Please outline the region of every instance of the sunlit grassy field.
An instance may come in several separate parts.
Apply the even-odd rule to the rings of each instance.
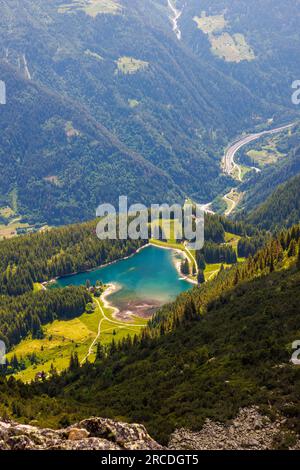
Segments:
[[[238,243],[241,238],[239,235],[234,234],[227,232],[225,234],[225,240],[226,244],[231,245],[235,250],[237,253],[237,249]]]
[[[274,136],[269,138],[267,142],[263,144],[258,148],[252,149],[247,152],[247,154],[252,160],[255,165],[259,165],[262,168],[267,165],[271,165],[277,163],[279,159],[284,157],[285,155],[278,150],[277,145],[279,138],[278,136]]]
[[[211,45],[211,51],[220,58],[228,62],[232,62],[251,61],[255,59],[255,55],[254,52],[247,42],[245,36],[239,33],[231,34],[227,31],[223,31],[228,25],[228,23],[223,15],[206,16],[205,12],[202,12],[201,17],[196,16],[193,18],[196,23],[198,28],[205,34],[207,35]]]
[[[223,15],[206,16],[204,13],[201,17],[194,16],[194,20],[199,28],[200,29],[206,34],[210,34],[217,31],[222,31],[225,27],[227,23]]]
[[[28,223],[23,223],[17,220],[14,222],[10,223],[8,225],[2,224],[0,224],[0,240],[5,239],[3,238],[8,239],[13,237],[17,235],[16,229],[26,228],[30,228]]]
[[[210,36],[210,40],[212,48],[214,54],[228,62],[240,62],[244,60],[251,61],[255,59],[255,55],[251,48],[248,44],[243,34],[235,34],[231,36],[230,34],[226,32],[218,36]]]
[[[38,372],[49,372],[52,364],[59,372],[68,366],[71,354],[77,352],[80,362],[84,359],[88,353],[90,347],[98,333],[99,323],[102,319],[101,328],[101,332],[99,340],[102,345],[108,345],[113,339],[117,342],[130,335],[138,334],[141,329],[141,325],[146,325],[147,321],[146,319],[136,317],[131,319],[130,324],[120,321],[116,321],[113,316],[113,310],[104,306],[102,301],[99,301],[101,310],[95,300],[95,310],[92,314],[85,313],[79,317],[71,320],[61,321],[57,320],[43,328],[44,332],[44,339],[33,339],[29,337],[25,339],[7,355],[8,361],[16,354],[19,361],[22,357],[25,361],[26,369],[16,374],[15,377],[25,382],[33,380]],[[89,357],[90,362],[95,359],[97,341],[92,353]],[[35,364],[31,364],[32,354],[35,358]]]
[[[7,219],[11,218],[14,214],[14,211],[9,207],[8,206],[0,208],[0,216],[5,218]]]
[[[120,57],[117,62],[117,72],[127,75],[134,74],[140,71],[146,70],[148,68],[149,64],[148,62],[140,60],[131,57],[123,56],[125,57]]]
[[[70,13],[78,11],[83,11],[90,16],[95,17],[99,14],[115,14],[119,12],[122,8],[118,2],[114,0],[78,0],[71,3],[65,4],[60,6],[58,10],[59,13]]]

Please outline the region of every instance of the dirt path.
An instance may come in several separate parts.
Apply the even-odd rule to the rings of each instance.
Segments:
[[[213,271],[208,278],[207,281],[211,280],[211,279],[219,273],[220,269]]]
[[[227,194],[223,197],[223,199],[228,205],[228,207],[224,214],[227,217],[232,214],[240,201],[241,197],[240,196],[235,199],[237,200],[234,199],[235,195],[235,192],[237,192],[237,188],[232,188],[232,190]]]
[[[85,363],[89,356],[93,353],[93,349],[97,342],[100,337],[101,333],[101,326],[104,320],[104,318],[101,318],[99,322],[97,335],[93,341],[90,346],[87,354],[81,362],[81,364]]]
[[[133,324],[125,322],[124,323],[112,320],[108,317],[106,315],[103,308],[102,307],[99,300],[95,298],[94,300],[97,304],[99,311],[102,316],[99,322],[97,334],[90,346],[87,354],[81,362],[82,365],[87,360],[89,356],[93,354],[93,350],[99,339],[101,335],[101,328],[103,321],[106,321],[115,325],[120,328],[123,327],[130,328],[141,328],[145,326],[145,324]]]
[[[196,273],[198,276],[199,270],[197,262],[195,258],[189,249],[187,245],[187,243],[185,243],[185,249],[188,255],[192,260],[196,269]]]

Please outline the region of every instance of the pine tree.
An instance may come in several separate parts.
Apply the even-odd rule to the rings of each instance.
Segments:
[[[182,274],[187,275],[191,274],[190,273],[189,264],[188,259],[184,259],[186,260],[182,261],[181,266],[181,270]]]
[[[19,366],[19,362],[17,357],[15,353],[11,361],[11,365],[14,371],[16,371],[17,370]]]
[[[293,239],[290,243],[288,251],[288,257],[295,257],[297,253],[297,245],[295,240]]]
[[[80,364],[79,361],[78,354],[76,351],[74,354],[74,367],[75,369],[79,368]]]
[[[300,270],[300,240],[298,244],[298,248],[297,263],[297,269]]]
[[[70,358],[69,369],[70,371],[78,369],[80,365],[79,362],[78,354],[76,351],[74,354],[72,353]]]
[[[205,283],[205,278],[204,274],[202,270],[199,270],[197,278],[199,286],[200,285],[204,283]]]
[[[197,259],[197,263],[199,267],[200,270],[204,271],[206,267],[205,259],[203,254],[202,253],[198,255]]]
[[[273,256],[271,256],[270,263],[270,273],[274,272],[275,269]]]
[[[49,372],[51,377],[55,377],[57,376],[57,372],[56,368],[55,368],[53,363],[51,363],[50,370]]]
[[[190,321],[195,319],[198,318],[197,310],[194,302],[191,298],[186,304],[184,308],[184,316],[185,320]]]
[[[104,357],[104,353],[103,348],[100,342],[98,342],[97,345],[96,357],[96,361],[98,360],[102,360]]]
[[[111,343],[109,353],[110,351],[110,356],[113,356],[117,351],[117,347],[115,339],[113,338],[112,342]]]

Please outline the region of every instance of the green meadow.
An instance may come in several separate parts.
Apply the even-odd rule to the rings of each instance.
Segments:
[[[88,358],[92,362],[95,358],[96,348],[98,341],[103,345],[107,345],[111,343],[113,339],[117,342],[128,336],[133,336],[139,333],[141,327],[147,323],[147,320],[136,317],[132,318],[131,323],[116,321],[113,316],[113,308],[105,307],[102,300],[95,299],[95,309],[93,313],[85,313],[77,318],[71,320],[61,321],[57,320],[43,327],[44,335],[44,339],[34,339],[30,336],[25,339],[19,344],[6,356],[9,361],[15,354],[19,361],[23,358],[26,368],[15,375],[15,378],[20,379],[25,382],[33,381],[37,373],[42,371],[47,374],[50,370],[52,365],[57,371],[61,371],[68,367],[71,354],[77,352],[80,362],[84,360],[88,354],[91,346],[97,337],[100,321],[101,323],[100,336],[95,343],[91,353]],[[35,289],[41,288],[36,284]]]

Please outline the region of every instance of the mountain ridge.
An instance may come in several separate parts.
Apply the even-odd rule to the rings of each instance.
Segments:
[[[110,132],[110,139],[117,138],[122,152],[136,153],[154,176],[142,189],[139,180],[144,173],[137,174],[117,158],[110,156],[110,166],[119,166],[116,173],[122,174],[116,185],[125,185],[124,190],[137,201],[149,203],[156,193],[161,202],[165,197],[165,187],[171,188],[166,198],[178,202],[187,197],[199,202],[208,202],[227,189],[231,182],[221,171],[222,148],[240,131],[251,128],[269,117],[290,114],[292,110],[259,97],[240,80],[210,61],[199,57],[187,42],[177,40],[170,23],[167,2],[152,0],[146,4],[140,0],[122,1],[122,14],[99,14],[93,18],[80,10],[70,14],[58,13],[58,8],[65,3],[57,0],[46,4],[40,0],[33,4],[31,0],[14,1],[4,5],[0,22],[1,54],[3,59],[35,82],[53,91],[63,99],[69,97],[81,106]],[[106,173],[106,202],[113,202],[114,187],[104,161],[94,166],[95,154],[90,160],[82,158],[74,146],[66,153],[65,160],[72,158],[76,168],[75,174],[84,182],[77,181],[78,188],[73,184],[69,169],[64,169],[63,176],[72,193],[62,195],[59,187],[45,186],[38,174],[30,184],[21,184],[24,193],[28,192],[27,202],[22,205],[23,215],[56,225],[76,221],[75,213],[83,220],[89,218],[103,199],[103,193],[94,187],[94,180],[98,180],[97,186],[101,185],[101,172]],[[33,202],[42,198],[49,198],[48,206],[53,213],[49,216],[42,206],[34,207]],[[14,147],[12,138],[11,153],[23,153],[22,137],[15,128],[18,145]],[[62,203],[71,205],[66,214],[59,207],[59,198],[67,200]],[[3,159],[6,174],[11,178],[14,173]],[[2,199],[8,200],[7,186],[3,181]],[[31,150],[48,152],[47,146]],[[16,112],[22,110],[22,101],[17,104]],[[154,181],[156,191],[147,191]],[[8,80],[9,97],[14,94]],[[14,123],[11,118],[5,124],[13,127]],[[92,150],[88,148],[83,151],[87,154]],[[25,13],[17,16],[16,11]],[[147,67],[141,67],[141,60]],[[54,173],[46,176],[55,177]]]

